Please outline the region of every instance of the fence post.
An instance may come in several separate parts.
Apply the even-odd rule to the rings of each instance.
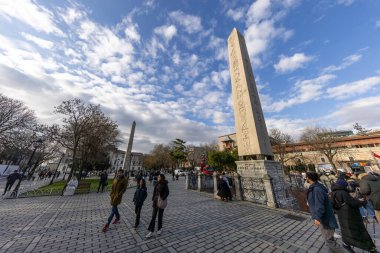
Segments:
[[[185,178],[185,190],[188,190],[189,188],[189,182],[190,174],[188,174]]]
[[[218,190],[217,189],[218,180],[217,179],[217,174],[215,171],[213,174],[214,190],[214,198],[219,199],[221,198],[217,195]]]
[[[267,206],[275,208],[278,207],[276,201],[275,195],[272,182],[272,178],[268,175],[266,173],[263,177],[263,180],[266,193],[267,197]]]
[[[241,181],[241,176],[237,173],[234,174],[237,175],[233,177],[234,179],[235,188],[236,200],[243,200],[242,188]]]
[[[202,185],[202,177],[200,173],[198,175],[197,186],[197,190],[200,191],[201,191]]]

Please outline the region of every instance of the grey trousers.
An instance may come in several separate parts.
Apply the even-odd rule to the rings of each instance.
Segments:
[[[335,230],[333,229],[324,228],[322,224],[319,226],[322,237],[323,238],[325,242],[325,246],[328,248],[328,252],[333,253],[346,253],[349,252],[345,249],[339,244],[337,242],[334,238],[333,236]]]

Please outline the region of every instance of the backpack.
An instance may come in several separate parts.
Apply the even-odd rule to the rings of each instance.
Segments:
[[[330,201],[332,204],[332,206],[334,210],[338,210],[343,207],[346,203],[345,202],[341,203],[336,198],[336,194],[335,192],[331,192],[329,193]]]

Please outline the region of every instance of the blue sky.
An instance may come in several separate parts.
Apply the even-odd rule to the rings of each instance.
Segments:
[[[193,144],[215,141],[218,135],[234,132],[234,124],[227,50],[227,39],[234,26],[245,36],[268,128],[278,128],[297,137],[306,126],[320,126],[335,129],[352,129],[352,125],[357,122],[369,129],[380,129],[380,2],[376,0],[327,0],[315,1],[307,0],[208,1],[204,0],[180,1],[99,1],[42,1],[0,0],[0,92],[10,97],[24,101],[44,123],[59,123],[59,117],[53,114],[53,108],[63,100],[77,97],[100,106],[117,122],[126,137],[134,119],[137,123],[134,147],[136,151],[148,152],[156,143],[167,143],[175,138],[181,138]]]

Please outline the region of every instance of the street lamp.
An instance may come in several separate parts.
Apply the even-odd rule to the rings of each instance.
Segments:
[[[33,143],[34,149],[28,162],[26,167],[24,168],[20,179],[17,185],[13,191],[12,194],[14,197],[17,197],[18,193],[21,183],[21,182],[24,178],[26,170],[31,166],[31,163],[37,149],[38,148],[42,145],[43,142],[42,139],[38,139]]]

